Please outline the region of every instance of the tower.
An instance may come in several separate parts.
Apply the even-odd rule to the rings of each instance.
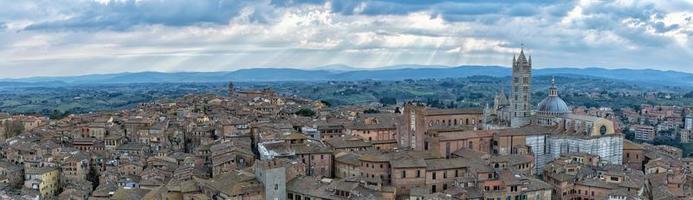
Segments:
[[[551,84],[552,84],[549,91],[549,96],[558,96],[558,93],[557,88],[555,82],[555,78],[552,77]]]
[[[426,108],[424,105],[414,102],[410,102],[405,104],[403,108],[401,121],[399,126],[401,126],[396,129],[399,131],[397,135],[398,139],[399,146],[405,148],[410,148],[416,150],[427,150],[424,145],[424,138],[427,126],[426,127],[424,116],[425,116]]]
[[[524,48],[522,47],[519,55],[517,58],[513,57],[512,72],[512,78],[511,83],[512,83],[510,103],[511,103],[511,127],[520,127],[530,123],[531,105],[531,69],[532,65],[531,56],[527,59],[524,54]]]
[[[234,86],[232,82],[230,80],[227,87],[228,96],[233,96],[234,94]]]

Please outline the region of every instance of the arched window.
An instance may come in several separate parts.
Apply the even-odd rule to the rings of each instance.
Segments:
[[[604,125],[601,126],[599,132],[600,130],[600,135],[605,135],[607,131],[607,127]]]

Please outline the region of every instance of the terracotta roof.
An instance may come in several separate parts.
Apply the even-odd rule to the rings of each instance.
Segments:
[[[358,137],[352,136],[345,136],[347,137],[342,137],[330,138],[324,141],[326,143],[336,149],[349,148],[368,147],[372,147],[372,144]]]
[[[464,109],[441,109],[431,108],[433,109],[428,109],[426,112],[426,116],[445,115],[479,115],[483,114],[483,110],[481,109],[474,108]]]

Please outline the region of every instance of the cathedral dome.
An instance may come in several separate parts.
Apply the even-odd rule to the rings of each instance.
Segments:
[[[558,95],[558,93],[557,88],[555,84],[555,79],[552,79],[552,85],[549,92],[549,95],[541,101],[538,105],[538,110],[540,113],[549,114],[561,114],[570,113],[570,110],[568,106]]]
[[[569,113],[571,111],[570,110],[565,102],[560,97],[556,96],[549,96],[545,98],[538,104],[538,112],[557,114]]]

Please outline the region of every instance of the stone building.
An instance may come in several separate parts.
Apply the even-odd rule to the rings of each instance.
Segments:
[[[552,184],[556,192],[555,199],[607,199],[611,196],[617,196],[638,197],[645,189],[645,174],[641,171],[628,168],[621,165],[606,165],[598,164],[598,157],[587,154],[572,154],[574,155],[563,156],[548,164],[544,169],[544,173],[543,177],[546,182]]]
[[[41,198],[46,199],[55,196],[60,189],[60,185],[59,181],[60,173],[59,169],[51,167],[42,167],[38,168],[25,168],[24,188],[25,187],[29,189],[34,190],[39,192]]]
[[[512,77],[512,84],[510,100],[510,108],[512,115],[510,121],[510,127],[520,127],[530,123],[531,107],[531,81],[532,75],[531,76],[532,63],[531,56],[527,59],[524,54],[524,50],[522,49],[517,59],[513,56]]]
[[[633,142],[629,140],[624,139],[623,148],[623,164],[629,167],[630,168],[638,170],[642,170],[645,158],[644,151],[644,147],[641,145]]]
[[[420,151],[427,149],[425,142],[432,130],[443,129],[470,130],[479,130],[482,126],[483,111],[480,109],[432,109],[418,103],[407,103],[404,107],[397,129],[397,141],[400,148],[408,148]]]
[[[377,144],[376,149],[391,149],[397,146],[396,136],[397,130],[397,115],[389,113],[379,113],[377,114],[363,114],[357,117],[353,124],[349,125],[347,132],[353,135],[361,138],[374,144]]]
[[[234,85],[230,80],[227,86],[227,95],[230,97],[235,95]]]
[[[19,165],[14,164],[6,161],[0,161],[0,183],[4,183],[9,185],[11,187],[16,187],[22,184],[23,178],[23,168]]]

